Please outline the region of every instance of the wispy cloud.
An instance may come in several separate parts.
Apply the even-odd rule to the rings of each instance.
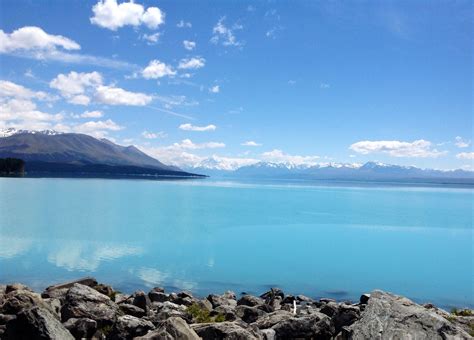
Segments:
[[[217,127],[216,126],[212,124],[205,126],[195,126],[191,124],[187,123],[185,124],[181,124],[179,127],[179,129],[186,131],[196,131],[201,132],[208,131],[212,131],[216,130]]]
[[[211,38],[211,43],[216,44],[223,44],[221,45],[226,46],[242,47],[245,43],[242,41],[238,41],[235,35],[235,31],[244,29],[241,24],[236,23],[231,26],[228,26],[225,24],[226,18],[225,16],[220,18],[216,25],[213,28],[212,32],[213,34]]]
[[[255,147],[261,146],[263,145],[254,141],[247,141],[245,142],[244,142],[240,145],[244,146],[248,146]]]

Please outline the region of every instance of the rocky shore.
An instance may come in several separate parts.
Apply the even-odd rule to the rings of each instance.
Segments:
[[[362,295],[358,303],[338,302],[331,299],[314,300],[303,295],[293,296],[275,288],[259,296],[243,295],[238,299],[232,291],[219,295],[212,294],[204,298],[196,298],[189,292],[167,293],[160,287],[153,288],[150,292],[137,291],[131,295],[123,294],[104,284],[99,284],[94,278],[85,278],[75,281],[49,287],[39,295],[23,284],[0,285],[0,339],[81,339],[85,338],[104,339],[183,339],[194,340],[227,339],[231,340],[250,339],[390,339],[471,339],[474,331],[474,315],[472,310],[465,310],[449,313],[430,304],[419,305],[406,298],[381,291],[376,291]]]

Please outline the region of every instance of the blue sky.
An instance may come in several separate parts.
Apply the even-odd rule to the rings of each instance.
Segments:
[[[0,3],[0,128],[54,129],[66,132],[79,132],[107,138],[124,145],[133,144],[163,161],[183,166],[196,165],[210,157],[222,167],[230,168],[263,160],[281,162],[307,163],[380,161],[388,163],[437,168],[473,168],[472,44],[473,5],[468,1],[330,2],[290,1],[153,1],[138,0],[133,3],[113,0],[97,1],[35,1],[7,0]]]

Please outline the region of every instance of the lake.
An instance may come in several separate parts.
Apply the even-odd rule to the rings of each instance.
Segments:
[[[40,291],[51,284],[90,275],[125,292],[162,286],[169,290],[189,290],[199,295],[230,290],[259,294],[273,286],[278,286],[287,292],[315,297],[333,297],[339,300],[358,300],[360,294],[378,288],[407,296],[419,302],[432,302],[444,307],[457,306],[474,307],[473,223],[473,189],[463,188],[338,184],[307,182],[244,182],[212,179],[172,181],[89,179],[0,178],[0,282],[22,282]]]

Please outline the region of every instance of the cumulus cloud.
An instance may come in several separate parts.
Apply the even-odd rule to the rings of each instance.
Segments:
[[[182,59],[179,63],[178,68],[181,69],[197,69],[201,68],[205,66],[205,59],[201,57],[194,57],[192,58],[188,58]]]
[[[218,85],[217,85],[210,87],[209,90],[210,93],[219,93],[220,91],[220,86]]]
[[[468,141],[463,139],[462,137],[458,136],[456,137],[455,138],[455,145],[460,148],[466,148],[470,146],[471,142],[470,140]]]
[[[0,80],[0,97],[10,97],[26,99],[31,99],[33,98],[42,100],[46,100],[52,98],[48,94],[42,91],[34,91],[27,88],[21,85],[8,81]]]
[[[243,29],[243,25],[235,24],[231,27],[226,26],[225,23],[226,17],[221,17],[217,23],[213,28],[213,34],[211,38],[211,43],[216,44],[220,43],[224,46],[229,46],[242,47],[244,43],[237,40],[234,32],[237,30]]]
[[[416,140],[412,142],[392,141],[361,141],[353,144],[348,148],[358,153],[366,155],[373,153],[385,153],[395,157],[412,157],[429,158],[427,157],[436,158],[447,153],[444,151],[439,151],[432,147],[432,143],[423,139],[419,140]]]
[[[103,115],[102,111],[94,110],[96,111],[86,111],[79,116],[82,118],[101,118]]]
[[[474,160],[474,152],[464,152],[456,155],[456,156],[458,159],[469,160]]]
[[[263,145],[254,141],[247,141],[245,142],[244,142],[240,145],[244,146],[248,146],[255,147],[261,146]]]
[[[191,124],[187,123],[185,124],[181,124],[179,127],[179,129],[187,131],[197,131],[201,132],[206,131],[212,131],[216,130],[217,127],[216,126],[212,124],[205,126],[195,126]]]
[[[74,132],[90,134],[96,134],[101,132],[102,131],[107,130],[116,131],[121,130],[124,128],[110,119],[107,120],[103,121],[89,121],[82,124],[77,125],[71,128]]]
[[[34,50],[40,51],[43,50],[56,50],[58,47],[66,50],[79,50],[80,46],[79,44],[70,39],[60,35],[51,35],[42,30],[41,28],[33,26],[26,26],[16,30],[11,33],[6,33],[2,30],[0,30],[0,53],[9,53],[17,51]]]
[[[33,102],[29,100],[24,99],[10,98],[2,98],[0,101],[0,123],[5,126],[5,123],[9,121],[17,122],[19,124],[24,127],[26,126],[26,122],[30,121],[30,122],[34,121],[36,125],[36,121],[51,122],[61,121],[64,117],[60,114],[51,114],[43,112],[37,109],[37,105]]]
[[[303,165],[301,164],[310,165],[317,165],[317,160],[321,157],[314,155],[315,156],[310,156],[292,155],[284,153],[283,151],[278,149],[274,149],[274,150],[262,153],[262,160],[269,162],[278,163],[289,163],[297,165]]]
[[[116,0],[101,0],[93,6],[92,10],[94,14],[90,19],[91,23],[99,26],[105,28],[115,31],[119,28],[129,25],[136,27],[142,25],[142,24],[151,29],[155,29],[164,22],[165,14],[157,7],[149,7],[145,10],[143,5],[135,3],[132,1],[118,4]]]
[[[98,72],[84,73],[80,73],[73,71],[68,74],[59,74],[49,83],[50,87],[58,90],[64,98],[68,99],[70,103],[84,105],[88,105],[90,101],[89,97],[85,95],[86,89],[91,90],[103,83],[102,75]]]
[[[154,60],[150,61],[149,65],[141,71],[142,76],[146,79],[158,79],[167,76],[173,76],[176,74],[176,70],[175,72],[172,67],[158,60]]]
[[[167,137],[167,134],[163,132],[157,132],[155,133],[147,131],[143,131],[142,133],[142,137],[143,137],[146,139],[152,139],[163,138]]]
[[[187,40],[184,40],[183,43],[184,48],[190,51],[193,50],[196,46],[196,42]]]
[[[99,86],[96,91],[95,99],[99,102],[104,104],[113,105],[143,106],[147,105],[152,101],[152,97],[143,93],[126,91],[126,90],[117,87],[109,86]]]

